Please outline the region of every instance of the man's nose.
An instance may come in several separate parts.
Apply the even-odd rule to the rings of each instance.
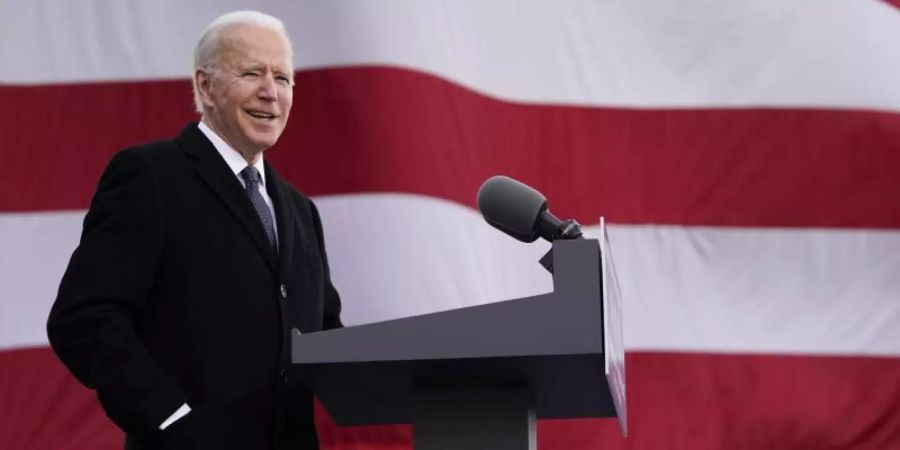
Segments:
[[[262,77],[260,83],[261,83],[260,87],[258,91],[258,95],[260,99],[271,101],[277,101],[278,95],[276,85],[276,81],[273,74],[269,73]]]

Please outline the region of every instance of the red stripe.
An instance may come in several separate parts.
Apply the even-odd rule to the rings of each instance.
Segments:
[[[629,438],[622,438],[614,420],[541,421],[538,432],[538,449],[553,450],[597,448],[612,449],[819,449],[826,448],[887,449],[900,447],[900,358],[684,354],[670,353],[629,353],[627,360]],[[105,418],[92,394],[70,377],[48,348],[0,352],[0,385],[4,390],[0,396],[0,448],[21,450],[121,448],[122,434]],[[324,450],[409,449],[410,438],[409,426],[336,428],[325,415],[319,415],[319,427]]]
[[[444,80],[416,72],[387,68],[344,68],[299,73],[293,113],[288,130],[268,156],[285,177],[312,195],[372,191],[396,191],[432,195],[471,205],[480,182],[497,172],[517,177],[546,193],[556,214],[594,224],[602,213],[612,222],[705,225],[899,228],[900,220],[900,114],[841,110],[767,109],[644,110],[515,104],[485,97]],[[0,109],[0,132],[4,137],[0,175],[0,212],[86,208],[102,167],[116,149],[139,142],[172,136],[193,116],[188,83],[184,81],[25,87],[0,87],[0,102],[18,107]]]
[[[48,347],[22,350],[0,351],[0,433],[0,449],[19,450],[68,450],[97,449],[122,450],[124,435],[105,417],[94,394],[83,387],[68,373]]]

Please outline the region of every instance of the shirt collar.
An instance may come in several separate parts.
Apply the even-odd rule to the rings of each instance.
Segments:
[[[248,164],[242,155],[234,149],[209,127],[204,122],[200,121],[198,125],[199,130],[208,138],[236,176],[241,180],[240,173]],[[266,178],[262,154],[253,166],[257,169],[261,177],[261,186],[266,187]]]

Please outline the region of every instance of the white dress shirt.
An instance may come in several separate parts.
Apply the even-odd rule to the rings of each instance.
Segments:
[[[247,185],[239,173],[249,165],[242,155],[234,149],[228,144],[210,128],[206,124],[201,121],[198,125],[199,130],[208,138],[225,161],[245,190]],[[262,155],[253,165],[261,175],[261,181],[258,188],[261,195],[274,219],[275,215],[273,203],[266,190],[266,178]],[[185,403],[163,422],[160,424],[159,429],[163,430],[181,418],[188,414],[191,410],[190,406]],[[277,246],[277,225],[273,219],[273,230],[275,234]]]
[[[249,165],[242,155],[227,143],[202,121],[198,125],[199,130],[210,140],[216,149],[231,169],[242,186],[246,189],[246,184],[240,174],[240,172]],[[262,154],[260,157],[253,165],[261,175],[261,181],[258,188],[260,194],[268,207],[273,219],[273,229],[275,236],[277,246],[277,224],[275,220],[275,214],[272,200],[268,194],[266,188],[266,177]]]

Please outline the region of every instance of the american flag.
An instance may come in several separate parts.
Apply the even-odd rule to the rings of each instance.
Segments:
[[[174,136],[194,115],[190,95],[191,50],[205,24],[224,12],[252,7],[283,18],[295,46],[296,82],[293,111],[285,135],[265,155],[285,179],[314,197],[322,213],[334,281],[343,296],[345,324],[353,325],[548,292],[552,281],[536,262],[549,245],[518,243],[486,225],[474,208],[477,188],[486,177],[505,173],[545,192],[555,215],[580,221],[588,237],[599,237],[599,217],[606,217],[624,305],[629,436],[623,438],[614,420],[548,420],[538,424],[539,449],[900,449],[900,11],[892,3],[873,0],[603,1],[432,0],[195,2],[175,1],[31,0],[0,5],[0,449],[119,449],[123,435],[105,417],[94,395],[67,373],[48,347],[44,325],[62,273],[79,238],[81,222],[103,168],[114,152],[129,145]],[[409,426],[338,428],[319,406],[317,420],[324,449],[382,450],[411,448]]]

